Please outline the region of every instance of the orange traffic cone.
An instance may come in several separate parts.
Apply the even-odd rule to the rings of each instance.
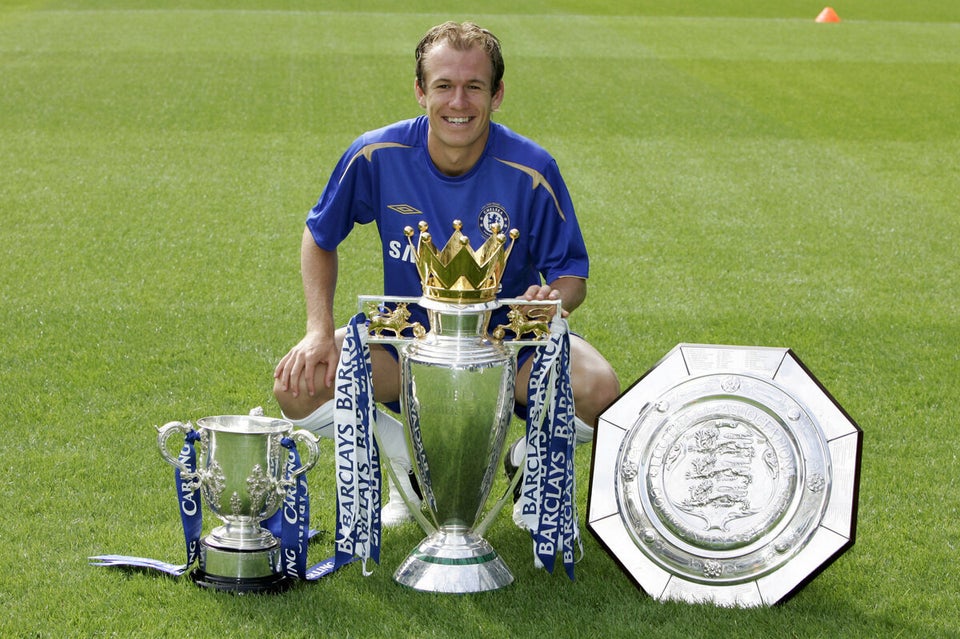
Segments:
[[[817,17],[815,21],[819,23],[836,23],[842,21],[832,7],[825,7]]]

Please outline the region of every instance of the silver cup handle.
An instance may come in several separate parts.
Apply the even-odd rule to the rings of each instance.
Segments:
[[[301,466],[294,472],[290,475],[289,480],[293,480],[314,467],[319,458],[319,448],[317,436],[305,429],[297,429],[288,436],[298,444],[298,450],[300,450],[300,444],[305,445],[309,453],[305,461],[301,452]]]
[[[179,458],[172,455],[168,448],[167,441],[174,433],[179,432],[185,436],[194,428],[190,422],[184,423],[176,421],[172,421],[161,427],[157,427],[158,433],[158,444],[161,455],[166,462],[177,468],[181,471],[181,479],[199,484],[200,472],[192,471]]]

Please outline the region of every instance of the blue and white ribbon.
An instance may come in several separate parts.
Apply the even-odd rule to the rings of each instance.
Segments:
[[[271,519],[263,524],[280,540],[282,572],[289,578],[307,581],[314,581],[339,568],[334,562],[332,557],[311,567],[307,566],[308,545],[314,534],[309,528],[310,510],[310,498],[305,474],[297,472],[301,469],[301,459],[294,440],[286,437],[281,440],[281,445],[288,450],[284,473],[288,482],[282,505]]]
[[[196,453],[195,442],[200,440],[200,434],[192,428],[186,435],[184,445],[180,452],[179,459],[193,477],[188,484],[184,479],[180,468],[175,466],[175,482],[182,525],[184,533],[186,549],[186,565],[189,566],[199,559],[200,553],[199,541],[202,530],[202,513],[200,492],[195,489],[200,485],[194,480],[196,471]]]
[[[574,407],[569,371],[569,335],[566,321],[555,318],[548,344],[536,351],[528,389],[527,444],[524,472],[518,508],[521,521],[532,533],[535,565],[553,573],[557,552],[561,555],[568,577],[574,579],[575,545],[582,549],[575,498],[574,451],[575,446]]]
[[[307,579],[307,547],[309,539],[308,525],[310,512],[309,496],[305,477],[303,473],[298,473],[301,467],[300,457],[293,439],[284,437],[280,442],[288,451],[285,469],[285,476],[293,479],[287,487],[282,505],[278,512],[282,513],[282,524],[280,536],[283,572],[290,578]]]
[[[365,315],[359,312],[348,324],[336,374],[334,419],[335,425],[337,518],[334,563],[338,567],[359,558],[362,562],[364,575],[369,575],[367,559],[379,563],[381,535],[380,510],[381,476],[379,453],[373,430],[377,415],[373,394],[370,354],[366,339]]]

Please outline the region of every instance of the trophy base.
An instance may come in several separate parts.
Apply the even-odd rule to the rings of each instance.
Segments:
[[[514,578],[506,564],[487,541],[470,530],[445,531],[441,530],[423,540],[394,573],[395,582],[419,591],[443,593],[469,593],[495,590],[511,584]]]
[[[190,572],[190,579],[199,587],[237,594],[253,593],[258,594],[271,594],[283,592],[292,585],[294,581],[282,574],[275,574],[267,577],[251,578],[235,578],[209,574],[199,567]]]
[[[200,566],[190,573],[191,578],[199,587],[240,594],[247,593],[276,593],[287,589],[293,582],[280,571],[278,544],[274,543],[273,547],[255,550],[238,550],[218,547],[205,538],[201,542]]]

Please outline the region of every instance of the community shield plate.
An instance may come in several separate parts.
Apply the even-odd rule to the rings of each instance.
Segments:
[[[862,431],[789,349],[680,344],[601,414],[595,438],[587,526],[638,585],[656,599],[744,607],[773,605],[792,595],[854,543]]]

